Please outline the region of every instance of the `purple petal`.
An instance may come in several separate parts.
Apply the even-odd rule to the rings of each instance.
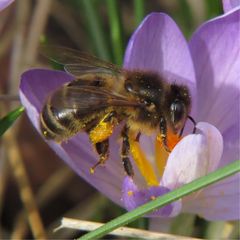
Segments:
[[[202,122],[197,124],[197,129],[200,129],[199,133],[189,135],[183,138],[175,147],[169,156],[168,160],[163,176],[161,184],[166,187],[172,189],[179,187],[184,184],[188,183],[215,170],[218,165],[222,155],[223,145],[222,137],[219,131],[213,126],[207,123]]]
[[[229,128],[227,132],[226,130],[223,134],[224,147],[223,154],[219,167],[222,167],[229,163],[236,160],[240,158],[240,147],[239,149],[240,143],[240,122],[239,125],[231,126],[231,128]],[[239,117],[235,116],[237,117],[239,121]],[[238,116],[240,116],[239,114]]]
[[[61,71],[54,71],[46,69],[33,69],[23,73],[21,77],[20,90],[20,96],[23,106],[25,107],[29,117],[32,122],[37,130],[39,131],[39,113],[42,109],[44,102],[49,94],[63,84],[72,80],[73,77]]]
[[[82,177],[100,191],[107,195],[112,200],[121,205],[120,197],[121,199],[121,185],[124,173],[119,156],[119,144],[117,144],[120,129],[116,129],[116,130],[110,139],[110,158],[103,167],[99,166],[96,170],[94,174],[90,174],[89,169],[97,162],[97,154],[94,152],[92,147],[86,134],[82,133],[78,134],[67,141],[60,144],[58,144],[52,141],[46,141],[56,153]],[[20,86],[20,95],[21,101],[26,110],[27,114],[34,125],[39,132],[39,113],[41,110],[45,100],[49,93],[63,84],[72,80],[73,77],[64,72],[42,69],[35,69],[23,73]]]
[[[225,13],[232,10],[232,9],[237,7],[240,6],[240,0],[222,0],[223,4],[223,8]]]
[[[10,5],[14,0],[1,0],[0,3],[0,11],[1,11]]]
[[[202,25],[194,34],[190,42],[190,48],[194,62],[196,71],[198,96],[198,117],[197,121],[205,121],[210,123],[217,127],[223,135],[224,141],[224,157],[223,161],[232,161],[237,159],[240,154],[239,150],[240,126],[239,118],[240,114],[239,104],[240,100],[240,86],[239,82],[240,76],[240,47],[239,40],[240,36],[239,32],[240,26],[240,10],[238,9],[208,22]]]
[[[122,191],[122,200],[126,209],[130,211],[141,205],[150,201],[169,192],[171,191],[167,188],[159,186],[150,187],[146,189],[141,189],[140,191],[131,178],[127,177],[126,177],[123,182]],[[180,212],[181,208],[181,202],[180,200],[175,202],[161,208],[147,215],[150,217],[171,217],[175,216]]]
[[[198,214],[208,220],[215,221],[220,221],[239,220],[240,218],[240,173],[235,175],[208,187],[203,190],[191,195],[188,197],[184,198],[183,202],[184,211],[192,213]]]
[[[62,71],[51,70],[45,69],[32,69],[23,73],[21,77],[20,89],[23,94],[28,96],[29,101],[35,106],[38,112],[40,112],[45,101],[47,97],[50,93],[58,88],[65,83],[66,83],[74,79],[73,76],[70,75]]]
[[[167,15],[163,13],[152,13],[146,17],[131,37],[125,54],[124,65],[125,68],[132,69],[151,70],[157,72],[170,82],[175,82],[187,84],[192,92],[192,96],[195,96],[195,76],[194,69],[187,43],[184,37],[175,22]]]

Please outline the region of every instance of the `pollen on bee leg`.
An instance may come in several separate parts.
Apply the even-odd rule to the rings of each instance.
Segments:
[[[91,174],[94,174],[96,167],[98,167],[100,165],[104,165],[105,160],[106,162],[106,157],[105,156],[101,156],[98,162],[92,166],[89,170]]]
[[[106,114],[100,122],[90,131],[89,136],[90,139],[92,143],[96,143],[101,142],[108,138],[113,132],[113,128],[114,130],[115,125],[109,121],[105,121],[105,120],[109,115],[110,114]]]

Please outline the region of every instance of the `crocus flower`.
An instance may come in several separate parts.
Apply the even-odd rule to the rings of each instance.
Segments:
[[[235,160],[239,157],[239,110],[238,106],[240,95],[239,79],[240,59],[239,31],[240,19],[240,10],[237,8],[232,11],[205,23],[196,30],[188,44],[175,22],[168,15],[161,13],[152,13],[146,17],[131,37],[126,51],[123,68],[149,70],[160,73],[169,83],[173,82],[187,85],[191,91],[192,101],[192,110],[191,114],[197,121],[197,131],[194,135],[187,129],[182,140],[178,142],[169,155],[163,149],[155,136],[141,136],[139,143],[133,142],[134,148],[140,152],[131,159],[134,166],[135,178],[126,177],[121,163],[119,137],[121,126],[116,128],[110,138],[110,156],[105,165],[96,169],[95,173],[91,174],[89,170],[96,162],[98,158],[89,141],[87,134],[80,133],[65,142],[58,144],[52,141],[47,141],[51,148],[83,178],[113,201],[129,210],[133,209],[142,204],[164,194]],[[239,187],[237,187],[239,176],[238,174],[227,179],[188,196],[150,214],[149,216],[172,217],[183,211],[197,214],[209,220],[233,220],[239,218]],[[46,98],[49,93],[63,84],[72,80],[72,76],[60,71],[55,71],[43,69],[34,69],[26,72],[22,75],[20,89],[20,97],[30,119],[39,132],[39,114]]]
[[[10,5],[14,0],[0,0],[0,11],[1,11]]]
[[[224,12],[227,12],[233,9],[234,8],[239,6],[240,4],[240,0],[223,0],[222,3],[223,1],[223,6]]]

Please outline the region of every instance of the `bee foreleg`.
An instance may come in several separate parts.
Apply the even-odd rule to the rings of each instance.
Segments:
[[[90,172],[93,173],[94,173],[95,168],[99,165],[100,165],[104,164],[107,159],[108,159],[109,155],[109,139],[107,139],[101,142],[96,143],[95,146],[96,150],[99,155],[99,160],[92,168],[91,166]]]
[[[195,134],[196,132],[196,124],[197,124],[195,120],[190,116],[188,116],[188,120],[189,118],[190,120],[193,124],[194,125],[193,132],[191,133]]]
[[[180,138],[181,138],[185,127],[185,125],[184,125],[181,130],[178,136]]]
[[[166,151],[169,152],[170,152],[170,150],[168,146],[167,139],[167,126],[166,119],[163,117],[161,117],[160,120],[160,136],[162,140],[162,142]]]
[[[194,127],[192,133],[193,134],[197,133],[196,132],[196,121],[190,116],[188,116],[188,118],[193,124]],[[179,134],[179,137],[181,137],[183,133],[185,125],[184,124]]]
[[[122,144],[121,155],[122,161],[124,168],[124,169],[128,176],[134,177],[133,176],[134,174],[131,162],[130,163],[129,154],[130,148],[129,139],[128,132],[129,134],[128,127],[125,125],[122,131]]]

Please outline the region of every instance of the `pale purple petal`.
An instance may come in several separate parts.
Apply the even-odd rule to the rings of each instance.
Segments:
[[[219,220],[225,221],[232,220],[236,220],[240,219],[240,173],[221,181],[183,199],[183,210],[187,212],[195,213],[208,220],[214,221]]]
[[[50,93],[58,88],[65,83],[66,83],[74,79],[73,76],[70,75],[62,71],[51,70],[45,69],[32,69],[23,73],[21,77],[20,89],[23,94],[27,96],[31,103],[37,110],[39,113],[42,109],[42,107],[47,97]],[[39,126],[34,126],[37,127]]]
[[[93,175],[88,171],[96,162],[98,157],[85,133],[78,134],[62,144],[57,144],[52,141],[46,141],[56,153],[83,178],[115,202],[131,210],[147,202],[197,178],[203,176],[228,162],[239,158],[239,142],[240,128],[239,120],[240,112],[238,103],[240,102],[240,47],[239,43],[240,15],[240,10],[236,8],[229,12],[202,25],[194,34],[188,46],[180,30],[170,17],[162,13],[154,13],[147,16],[132,36],[128,45],[124,62],[124,67],[130,69],[152,70],[157,72],[168,81],[187,84],[191,90],[193,102],[193,110],[191,114],[198,121],[204,121],[197,124],[197,133],[186,136],[179,142],[170,154],[161,182],[161,186],[148,187],[141,183],[141,177],[137,170],[133,180],[125,175],[120,158],[120,149],[119,138],[121,127],[120,125],[110,138],[110,158],[103,167],[98,167]],[[210,220],[231,220],[239,218],[239,174],[232,177],[168,205],[150,214],[149,216],[168,217],[176,216],[182,210],[198,214]],[[46,98],[49,93],[63,84],[72,80],[72,76],[60,71],[54,71],[38,69],[25,72],[22,76],[20,88],[20,97],[29,117],[39,132],[39,114]],[[155,146],[155,137],[142,136],[140,140],[141,147],[152,164],[154,162]],[[224,9],[229,10],[230,4],[236,4],[236,1],[225,1]],[[196,99],[198,99],[198,111],[196,111]],[[196,78],[198,86],[196,94]],[[133,163],[134,171],[137,167]]]
[[[163,176],[161,184],[166,187],[172,189],[179,187],[211,172],[216,170],[222,155],[223,145],[222,137],[219,131],[213,126],[207,123],[202,122],[197,124],[198,133],[189,135],[182,139],[175,147],[169,156],[168,160]]]
[[[169,192],[171,191],[167,188],[159,186],[155,186],[149,187],[145,189],[138,189],[137,185],[135,185],[135,184],[131,178],[127,177],[124,178],[122,189],[122,200],[125,207],[128,211],[135,209],[135,208],[144,204],[159,196],[161,196]],[[180,213],[181,207],[181,201],[179,200],[175,202],[167,205],[147,215],[149,217],[171,217],[175,216]]]
[[[157,168],[156,163],[156,158],[155,153],[156,155],[155,148],[156,138],[156,134],[152,134],[151,136],[143,135],[141,135],[139,142],[142,150],[145,154],[147,158],[147,159],[153,167],[153,169],[155,169]],[[159,129],[156,129],[156,133],[158,130]]]
[[[10,5],[14,0],[0,0],[0,11],[1,11]]]
[[[240,0],[222,0],[224,12],[226,12],[230,11],[235,8],[239,6],[240,6]]]
[[[233,161],[240,159],[240,126],[235,126],[237,125],[233,126],[227,131],[223,132],[224,147],[222,159],[220,163],[219,167],[222,167],[229,163],[230,163]],[[239,115],[235,117],[238,118],[239,121]]]
[[[224,139],[224,161],[223,165],[230,161],[236,160],[239,156],[239,152],[240,124],[239,120],[240,112],[239,104],[240,100],[240,70],[240,46],[239,42],[240,36],[240,10],[237,10],[217,18],[202,25],[194,34],[190,42],[190,48],[194,62],[196,71],[198,96],[198,114],[197,121],[206,121],[212,124],[218,128],[222,134]],[[228,149],[230,147],[234,152]]]
[[[100,191],[107,195],[109,198],[119,204],[121,204],[120,197],[121,199],[121,183],[124,176],[124,173],[119,156],[119,144],[117,143],[120,129],[116,129],[116,130],[110,139],[110,148],[111,146],[110,158],[103,167],[99,165],[94,174],[90,174],[89,170],[97,160],[97,154],[94,152],[92,147],[86,134],[82,133],[76,135],[66,142],[58,144],[52,141],[47,141],[47,142],[55,152],[83,178],[90,183]],[[21,101],[26,110],[27,114],[34,125],[39,132],[39,113],[41,110],[45,100],[49,93],[59,87],[63,84],[72,80],[73,77],[64,72],[44,69],[34,69],[23,73],[20,86],[20,95]]]
[[[175,22],[167,15],[163,13],[152,13],[146,17],[131,37],[125,54],[124,67],[128,69],[132,69],[151,70],[157,72],[170,82],[174,82],[187,84],[191,90],[192,96],[195,96],[195,76],[194,69],[187,42]]]

